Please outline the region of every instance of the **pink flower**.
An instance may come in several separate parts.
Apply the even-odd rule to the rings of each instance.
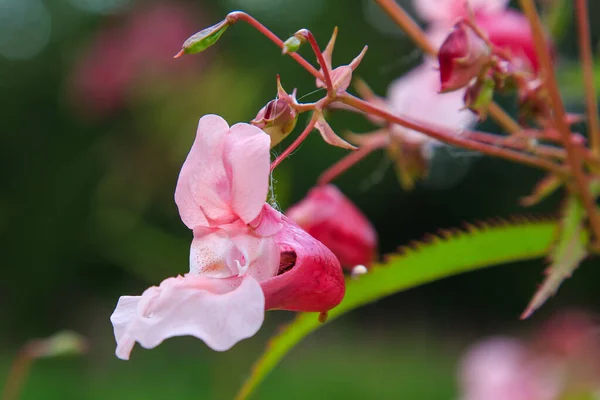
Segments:
[[[303,200],[290,208],[287,212],[288,216],[311,235],[324,244],[335,254],[343,266],[350,269],[358,265],[370,265],[376,256],[377,238],[375,230],[369,221],[356,206],[352,203],[333,185],[325,185],[313,188]]]
[[[345,288],[340,264],[328,249],[266,203],[270,164],[270,137],[257,127],[241,123],[230,127],[220,116],[208,115],[200,119],[196,139],[179,175],[175,198],[182,220],[193,232],[190,256],[190,271],[186,275],[167,279],[158,286],[149,288],[140,296],[122,296],[111,318],[117,343],[117,357],[127,360],[136,341],[146,348],[155,347],[166,338],[183,335],[192,335],[204,341],[209,347],[219,351],[227,350],[239,341],[255,334],[263,323],[265,309],[279,309],[325,312],[342,301]]]
[[[535,359],[525,346],[515,339],[499,337],[488,339],[471,347],[462,360],[460,370],[460,383],[462,394],[461,400],[556,400],[560,391],[560,384],[552,367],[543,359]]]
[[[416,11],[424,20],[430,23],[428,34],[434,45],[439,48],[458,19],[467,17],[467,3],[475,15],[475,22],[488,36],[491,43],[505,50],[509,50],[512,54],[536,71],[539,67],[531,30],[527,19],[522,13],[507,8],[508,0],[413,0]]]
[[[508,4],[509,0],[413,0],[413,4],[418,14],[426,21],[432,23],[437,23],[452,24],[457,18],[467,16],[466,8],[467,2],[475,14],[493,14],[501,12],[505,10]]]

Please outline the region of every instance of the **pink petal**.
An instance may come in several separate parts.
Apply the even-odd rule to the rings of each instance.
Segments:
[[[215,228],[194,228],[194,238],[192,242],[190,254],[190,273],[213,278],[223,278],[249,275],[260,281],[276,276],[279,265],[279,249],[273,237],[266,237],[259,235],[240,220],[234,223]]]
[[[231,184],[231,205],[234,212],[247,224],[256,218],[262,210],[268,192],[270,168],[270,137],[259,128],[245,123],[240,123],[231,127],[225,150],[225,156],[230,169]]]
[[[282,216],[283,228],[275,237],[282,255],[280,263],[290,261],[290,266],[282,265],[290,270],[282,271],[276,276],[261,282],[266,300],[265,309],[280,309],[296,311],[319,312],[327,311],[340,303],[345,293],[345,284],[342,270],[339,262],[330,250],[299,227],[292,221],[284,215]]]
[[[256,280],[250,277],[243,278],[215,279],[187,275],[164,280],[159,287],[151,287],[140,296],[125,296],[121,297],[111,318],[117,343],[116,355],[122,359],[128,359],[136,341],[146,348],[154,348],[167,338],[187,335],[194,336],[204,341],[208,346],[217,351],[227,350],[240,340],[253,336],[261,326],[264,318],[264,296],[260,286]]]
[[[254,229],[255,233],[261,236],[272,236],[276,234],[282,227],[282,218],[281,213],[272,208],[269,204],[264,204],[263,209],[257,218],[248,225]]]
[[[513,55],[520,58],[537,71],[539,67],[539,63],[531,29],[527,18],[522,14],[516,11],[508,10],[504,12],[490,15],[484,15],[476,17],[476,22],[487,34],[491,42],[498,47],[510,50]],[[548,42],[548,48],[552,51],[551,44],[552,43]]]
[[[196,137],[191,149],[181,169],[175,193],[175,199],[183,222],[191,229],[198,226],[211,226],[229,222],[235,218],[229,205],[230,199],[231,182],[225,167],[223,154],[229,128],[227,122],[217,115],[207,115],[200,118]]]
[[[418,15],[424,20],[428,22],[442,22],[453,23],[455,19],[461,16],[466,16],[466,8],[467,0],[413,0],[413,4]],[[504,10],[507,6],[508,0],[469,0],[468,3],[475,14],[484,13],[495,13]]]
[[[215,228],[205,228],[199,227],[194,230],[194,238],[191,244],[190,253],[190,273],[212,278],[226,278],[238,275],[238,269],[234,262],[230,262],[231,257],[235,257],[235,252],[241,260],[241,254],[237,251],[226,230]]]

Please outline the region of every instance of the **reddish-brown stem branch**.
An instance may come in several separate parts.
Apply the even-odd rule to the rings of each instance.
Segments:
[[[600,240],[600,217],[596,209],[595,201],[590,193],[588,180],[582,168],[582,159],[581,154],[571,140],[571,132],[567,122],[566,114],[556,79],[555,78],[552,60],[546,44],[546,40],[543,28],[533,0],[520,0],[520,4],[531,25],[536,51],[541,67],[553,114],[553,120],[556,127],[560,133],[567,155],[567,161],[571,170],[579,196],[585,208],[596,240]]]
[[[293,143],[284,150],[271,164],[270,170],[272,171],[300,145],[306,138],[314,128],[317,121],[317,117],[313,114],[308,124],[302,133],[295,139]]]
[[[474,141],[470,139],[457,135],[453,132],[440,127],[433,127],[429,124],[421,122],[416,122],[407,118],[392,114],[358,98],[348,94],[344,94],[339,97],[339,101],[343,102],[370,114],[380,117],[391,123],[397,124],[413,130],[421,132],[433,138],[449,144],[476,151],[492,156],[502,158],[543,169],[553,172],[564,177],[568,175],[568,171],[563,167],[543,158],[518,152],[508,149]]]
[[[436,56],[437,51],[432,45],[424,31],[418,25],[395,0],[375,0],[378,4],[396,23],[424,52],[432,56]],[[491,103],[489,109],[490,116],[506,131],[510,133],[514,133],[520,130],[520,125],[495,103]]]
[[[283,49],[284,44],[282,40],[267,28],[250,15],[240,11],[236,11],[228,14],[226,18],[230,23],[234,23],[240,20],[246,22],[273,42],[279,47]],[[316,78],[323,80],[324,78],[322,74],[300,55],[297,53],[288,53],[292,58],[312,75]]]
[[[374,151],[381,148],[385,147],[388,141],[381,141],[381,143],[361,146],[359,149],[350,153],[332,165],[319,176],[317,183],[320,185],[324,185],[330,182],[359,162]]]
[[[592,151],[595,155],[600,155],[600,123],[598,117],[596,90],[594,80],[594,72],[592,50],[591,46],[588,7],[588,0],[575,0],[575,6],[577,18],[579,50],[583,74],[585,95],[586,99],[587,115],[589,123],[588,128],[589,132],[590,144]]]
[[[327,90],[329,96],[334,98],[335,93],[330,75],[329,68],[330,68],[325,60],[316,40],[313,33],[306,29],[302,29],[295,34],[300,35],[308,41],[312,49],[316,56],[318,62],[323,72],[324,80]]]
[[[33,361],[26,345],[26,347],[20,351],[14,360],[10,368],[8,376],[0,398],[2,400],[17,400],[24,384]]]

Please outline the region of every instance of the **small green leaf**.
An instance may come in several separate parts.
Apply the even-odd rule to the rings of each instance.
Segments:
[[[584,225],[586,214],[585,210],[580,201],[575,196],[570,196],[565,203],[557,240],[549,255],[551,263],[550,267],[546,270],[547,277],[535,294],[521,317],[523,319],[527,318],[536,310],[543,305],[548,298],[554,294],[565,279],[570,277],[579,264],[588,254],[587,247],[589,240],[589,234]]]
[[[340,305],[330,311],[326,322],[330,322],[352,310],[392,294],[427,283],[461,273],[509,262],[519,261],[542,257],[547,251],[552,242],[557,224],[553,222],[523,222],[514,224],[504,223],[497,226],[469,227],[467,232],[457,231],[441,231],[441,237],[433,236],[425,243],[418,243],[402,249],[401,253],[389,256],[387,262],[373,267],[371,271],[355,280],[348,280],[345,298]],[[247,399],[257,387],[289,351],[305,337],[324,324],[318,321],[318,313],[300,313],[294,321],[286,327],[270,341],[264,353],[254,365],[250,375],[236,397],[237,400]]]

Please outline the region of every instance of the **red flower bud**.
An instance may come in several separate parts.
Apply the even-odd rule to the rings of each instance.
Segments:
[[[289,209],[286,214],[301,227],[331,250],[339,260],[343,267],[350,269],[357,265],[371,265],[376,253],[377,241],[375,229],[358,208],[353,204],[333,185],[326,185],[313,188],[303,200]]]
[[[441,88],[441,92],[447,92],[456,90],[465,86],[475,77],[479,75],[484,67],[490,62],[491,52],[486,41],[479,36],[475,31],[464,22],[460,21],[455,26],[453,30],[446,39],[441,46],[438,53],[438,58],[440,70]]]

